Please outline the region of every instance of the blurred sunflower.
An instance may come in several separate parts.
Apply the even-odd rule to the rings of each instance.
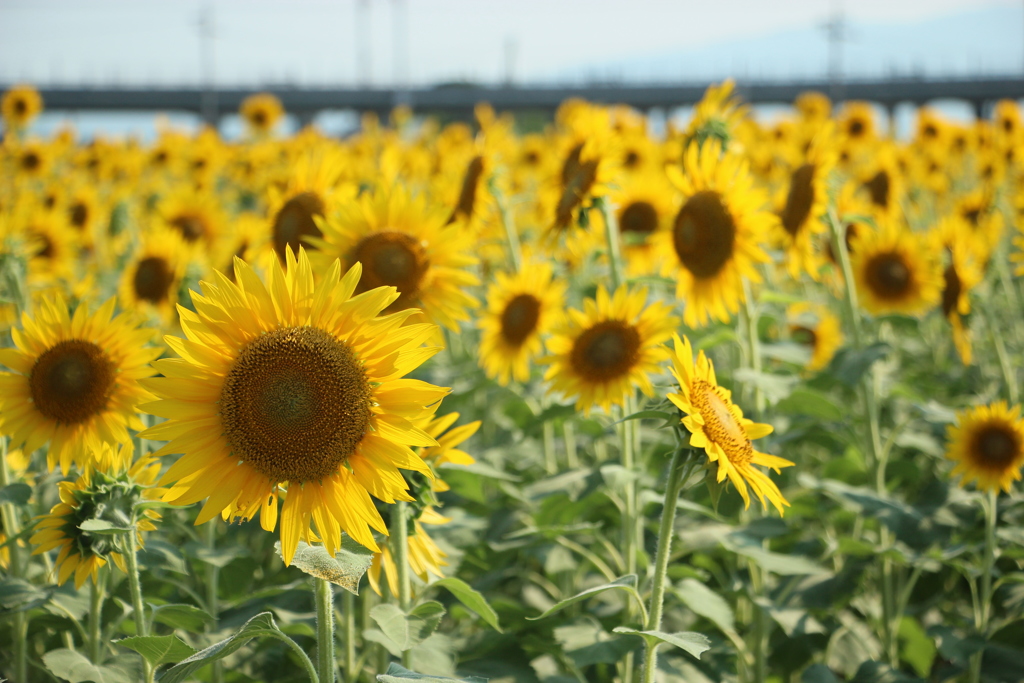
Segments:
[[[259,93],[247,97],[240,106],[239,113],[250,131],[257,137],[265,136],[271,133],[284,114],[284,109],[279,99],[271,93]]]
[[[461,229],[461,224],[446,224],[447,210],[429,203],[423,196],[414,196],[401,184],[367,193],[342,204],[337,213],[322,224],[325,231],[322,239],[310,239],[319,249],[309,255],[318,270],[326,269],[333,260],[340,259],[347,269],[362,263],[361,278],[355,292],[360,293],[382,286],[394,286],[399,293],[387,309],[388,313],[418,307],[427,319],[450,330],[456,330],[460,321],[469,320],[469,310],[479,302],[466,291],[480,283],[471,270],[479,262],[473,254],[474,244],[473,235]]]
[[[631,292],[624,286],[619,287],[611,297],[603,286],[597,290],[596,299],[584,299],[584,310],[569,309],[568,318],[554,332],[546,344],[550,355],[543,361],[551,364],[543,378],[550,383],[551,391],[559,392],[569,398],[576,397],[576,407],[588,415],[595,405],[609,410],[612,405],[625,406],[626,400],[638,388],[649,396],[654,395],[650,375],[660,372],[659,364],[667,357],[662,343],[668,339],[678,323],[669,306],[659,301],[646,305],[647,291],[645,287]]]
[[[155,316],[165,323],[172,319],[178,300],[178,289],[188,265],[188,250],[181,233],[163,225],[143,233],[140,244],[123,269],[119,286],[119,296],[124,308]]]
[[[947,428],[948,441],[946,457],[957,463],[951,473],[954,477],[962,474],[961,487],[974,481],[981,490],[992,491],[1004,490],[1009,493],[1012,482],[1021,479],[1021,468],[1024,464],[1024,422],[1021,418],[1019,405],[1009,408],[1004,400],[990,405],[971,408],[958,413],[956,424]]]
[[[767,466],[779,474],[781,468],[795,465],[791,461],[754,450],[751,441],[768,435],[774,430],[770,425],[755,423],[744,417],[741,409],[732,402],[730,391],[718,385],[712,361],[701,350],[695,362],[689,338],[674,336],[674,349],[671,372],[679,384],[681,393],[668,393],[669,400],[686,414],[680,420],[691,434],[690,445],[696,448],[704,448],[710,461],[718,463],[717,481],[721,482],[728,478],[738,490],[748,509],[750,504],[749,487],[767,510],[766,497],[782,515],[789,504],[773,481],[753,465]]]
[[[312,249],[307,240],[322,237],[322,232],[316,221],[332,215],[342,193],[341,180],[344,169],[344,159],[335,149],[324,146],[315,154],[310,152],[303,155],[289,167],[289,172],[283,186],[270,185],[267,201],[270,219],[268,247],[276,254],[280,263],[284,262],[286,249],[290,247],[294,253],[302,246]]]
[[[827,181],[835,166],[835,153],[831,136],[831,126],[825,126],[811,141],[803,163],[791,172],[779,214],[779,223],[775,232],[785,252],[785,262],[789,275],[796,280],[804,271],[816,280],[821,259],[816,252],[817,236],[826,231],[827,225],[822,219],[828,208],[828,190]]]
[[[209,253],[219,247],[221,239],[224,234],[227,218],[222,207],[220,198],[209,190],[197,190],[187,186],[180,186],[160,199],[154,209],[162,221],[171,229],[178,232],[186,244],[200,247],[201,252]]]
[[[685,304],[684,321],[690,327],[704,326],[712,318],[725,322],[738,310],[743,296],[742,278],[757,282],[762,279],[755,265],[771,260],[760,245],[777,222],[777,217],[763,208],[766,202],[764,193],[756,188],[746,162],[738,155],[722,151],[718,141],[710,141],[702,146],[692,145],[686,151],[682,171],[668,166],[669,177],[683,194],[683,203],[673,222],[672,230],[658,235],[659,251],[669,255],[663,268],[664,275],[677,277],[676,296]]]
[[[838,116],[838,128],[841,136],[848,142],[858,145],[873,139],[876,133],[874,111],[868,102],[853,101],[845,103]]]
[[[424,529],[423,524],[441,525],[451,521],[430,507],[426,507],[414,522],[412,532],[407,536],[408,558],[411,571],[426,584],[432,575],[442,579],[443,575],[441,568],[449,564],[445,561],[447,554],[441,550]],[[380,579],[380,574],[383,569],[390,595],[399,596],[398,575],[398,568],[389,544],[384,544],[380,552],[375,553],[367,573],[367,577],[370,586],[378,595],[382,595]]]
[[[399,468],[416,470],[431,478],[431,470],[411,448],[435,446],[438,442],[414,424],[432,414],[448,389],[403,377],[440,349],[422,346],[435,330],[431,324],[406,324],[415,311],[410,309],[378,317],[399,295],[395,289],[383,286],[353,297],[362,274],[358,263],[342,277],[338,260],[326,269],[318,287],[314,287],[312,267],[303,249],[297,258],[287,249],[285,268],[272,262],[266,285],[246,263],[235,259],[235,283],[216,271],[214,283],[202,282],[203,294],[192,293],[198,312],[179,309],[186,339],[166,336],[167,344],[182,357],[155,362],[163,377],[147,380],[147,386],[161,399],[140,408],[168,420],[143,432],[142,438],[170,439],[155,455],[183,454],[162,477],[160,484],[173,484],[163,499],[181,506],[207,499],[195,522],[199,525],[216,517],[250,519],[258,513],[264,530],[273,531],[277,524],[279,495],[284,494],[280,531],[283,559],[290,564],[300,538],[312,541],[311,520],[318,536],[331,556],[340,548],[342,530],[368,549],[379,550],[370,530],[388,531],[369,494],[389,503],[411,499]]]
[[[888,143],[882,143],[875,148],[859,174],[861,194],[870,202],[873,212],[895,217],[899,215],[906,184],[898,163],[897,154],[894,146]]]
[[[141,328],[127,315],[113,316],[115,301],[110,299],[91,314],[85,304],[79,304],[72,317],[64,300],[53,295],[42,301],[34,317],[22,314],[22,330],[11,329],[15,348],[0,349],[0,363],[14,372],[0,372],[0,429],[11,437],[12,447],[21,447],[30,453],[49,442],[47,461],[51,470],[59,463],[63,472],[68,474],[72,462],[84,467],[89,465],[90,452],[98,451],[103,443],[130,443],[128,429],[139,430],[144,428],[136,413],[135,406],[151,397],[140,385],[140,380],[154,374],[149,364],[161,351],[148,345],[153,332]]]
[[[807,122],[821,123],[829,119],[832,108],[832,104],[829,97],[819,92],[812,91],[801,93],[795,100],[794,105],[803,120]]]
[[[941,262],[933,243],[921,235],[910,232],[894,220],[882,219],[877,230],[858,233],[853,242],[851,264],[861,306],[872,314],[898,313],[917,316],[940,302],[943,282]]]
[[[13,130],[20,130],[25,128],[43,111],[43,101],[37,90],[29,85],[16,85],[5,92],[0,103],[0,112],[7,127]]]
[[[482,334],[479,350],[480,363],[487,375],[506,387],[510,381],[525,382],[530,378],[530,362],[543,351],[542,337],[562,315],[567,284],[563,280],[554,278],[552,266],[548,263],[527,264],[518,274],[510,275],[499,271],[487,293],[488,310],[478,322]]]
[[[944,284],[941,301],[942,313],[951,325],[954,345],[964,365],[970,365],[972,361],[972,347],[969,332],[963,325],[962,316],[971,313],[970,292],[984,279],[979,259],[970,246],[970,235],[963,225],[963,220],[956,216],[950,216],[940,222],[934,229],[932,235],[940,250],[944,250],[947,260],[943,272]]]
[[[844,341],[840,320],[824,306],[801,302],[788,307],[786,311],[790,338],[799,344],[809,346],[812,356],[806,367],[811,371],[818,371],[827,366]]]
[[[719,84],[710,84],[700,102],[695,105],[694,110],[683,139],[683,150],[694,145],[701,148],[706,140],[715,141],[720,148],[729,148],[735,128],[739,122],[747,116],[749,109],[735,94],[735,83],[731,78]]]
[[[610,194],[609,199],[614,207],[622,245],[622,253],[627,277],[634,277],[654,275],[660,270],[663,261],[654,236],[668,231],[678,206],[672,187],[663,174],[659,172],[629,174]]]
[[[982,188],[978,188],[961,197],[956,201],[954,212],[962,218],[969,235],[971,249],[982,256],[983,261],[987,261],[993,250],[999,243],[1003,233],[1004,222],[1002,214],[997,210],[991,193]]]
[[[40,180],[45,178],[49,173],[53,161],[50,147],[38,140],[29,140],[22,143],[13,145],[9,152],[14,164],[14,169],[17,177],[24,179]]]

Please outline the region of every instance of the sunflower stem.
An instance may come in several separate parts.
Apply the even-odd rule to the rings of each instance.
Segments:
[[[17,509],[11,502],[0,506],[4,530],[10,542],[8,546],[10,558],[8,574],[13,578],[19,578],[23,576],[22,558],[17,538],[21,530]],[[27,681],[27,636],[28,620],[26,611],[19,611],[14,613],[12,621],[13,635],[13,650],[14,660],[11,674],[14,681]],[[5,487],[12,483],[7,461],[8,437],[0,437],[0,487]]]
[[[615,215],[606,199],[600,197],[594,199],[594,204],[601,214],[605,227],[606,238],[612,286],[614,290],[625,282],[621,253],[620,238],[617,220]]]
[[[411,579],[408,555],[408,534],[409,512],[407,503],[403,501],[396,501],[394,510],[392,534],[391,538],[393,555],[397,566],[399,594],[399,605],[402,611],[408,614],[411,606]],[[411,663],[411,650],[404,650],[401,657],[403,666],[409,667]]]
[[[134,527],[123,535],[127,546],[124,558],[127,570],[127,574],[136,628],[136,636],[148,636],[149,632],[142,595],[140,577],[137,560],[138,543],[137,538],[138,533]],[[145,679],[147,683],[153,683],[154,677],[154,669],[145,658],[143,662]]]
[[[985,538],[982,562],[980,601],[980,609],[976,614],[976,626],[980,635],[987,640],[989,633],[989,624],[991,616],[991,607],[993,588],[992,576],[995,559],[995,534],[998,512],[998,489],[994,488],[988,490],[986,502],[983,506],[985,517]],[[981,679],[981,671],[984,648],[973,655],[970,662],[970,683],[978,683]]]
[[[512,267],[513,272],[519,272],[522,264],[522,254],[519,236],[505,197],[498,188],[493,175],[488,181],[488,187],[497,205],[499,214],[505,233],[509,256],[509,261]]]
[[[219,618],[218,592],[219,568],[211,563],[207,563],[205,570],[206,596],[207,610],[214,620],[209,629],[212,633],[216,631]],[[211,550],[215,548],[216,544],[217,520],[213,519],[205,525],[206,543]],[[212,663],[212,683],[223,683],[224,675],[222,662],[218,660]]]
[[[750,283],[748,279],[744,277],[742,281],[744,304],[741,308],[741,313],[746,335],[746,343],[747,359],[749,367],[753,372],[759,374],[761,370],[761,360],[759,348],[758,327],[758,320],[759,316],[757,303],[754,302]],[[758,418],[764,412],[764,395],[759,382],[755,381],[753,385],[754,394],[753,401]]]
[[[543,442],[543,449],[545,466],[545,470],[548,475],[555,475],[558,471],[558,467],[555,446],[555,433],[553,421],[549,419],[544,421],[542,426]]]
[[[624,550],[626,574],[637,574],[637,558],[638,546],[642,531],[637,505],[637,483],[627,477],[625,484],[622,526],[622,545]],[[622,466],[628,475],[636,474],[637,469],[635,459],[633,431],[636,423],[633,419],[619,423],[622,457]],[[635,665],[633,652],[628,652],[624,659],[621,679],[623,683],[632,683]],[[635,401],[633,395],[628,395],[620,417],[624,417],[635,412]],[[633,603],[628,601],[626,609],[626,619],[632,618],[634,611]]]
[[[102,664],[102,611],[107,580],[107,572],[105,568],[99,568],[90,584],[90,610],[88,616],[88,654],[90,661],[97,665]]]
[[[355,594],[345,590],[342,594],[342,615],[344,651],[344,661],[343,680],[347,683],[353,683],[357,680],[356,669],[356,645],[355,641],[356,635],[355,612]]]
[[[693,470],[690,448],[680,444],[674,452],[668,468],[668,478],[660,523],[651,594],[645,630],[656,631],[661,629],[667,572],[674,532],[674,524],[679,494]],[[654,683],[656,668],[656,643],[645,639],[645,649],[642,678],[642,683]]]
[[[580,465],[577,448],[576,438],[574,425],[571,418],[567,418],[563,425],[563,435],[566,449],[567,459],[567,467],[571,470],[577,469]]]
[[[997,322],[997,317],[990,304],[983,304],[982,308],[984,312],[985,321],[989,329],[1006,389],[1007,396],[1011,404],[1017,404],[1019,400],[1019,386],[1017,381],[1016,372],[1010,361],[1003,336]]]
[[[314,585],[316,609],[317,637],[317,664],[318,678],[321,683],[335,683],[336,677],[334,631],[333,589],[331,583],[321,578],[314,578]]]

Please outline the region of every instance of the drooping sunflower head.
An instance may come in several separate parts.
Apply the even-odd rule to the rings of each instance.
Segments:
[[[120,529],[125,533],[135,533],[140,547],[143,542],[142,532],[155,530],[154,520],[160,520],[160,514],[145,505],[160,496],[161,490],[151,488],[161,466],[153,457],[144,457],[131,464],[132,454],[130,444],[116,450],[106,443],[89,459],[92,464],[76,481],[59,482],[60,502],[36,524],[36,531],[29,541],[36,546],[33,555],[60,548],[54,564],[58,584],[62,584],[74,574],[76,590],[89,578],[96,582],[98,572],[111,559],[124,572],[123,548],[117,541],[118,535],[109,533],[111,528]],[[103,523],[104,530],[81,528],[88,522]]]
[[[629,290],[623,285],[611,296],[604,287],[599,288],[595,299],[585,299],[584,310],[570,309],[566,320],[557,328],[546,344],[550,355],[545,359],[550,365],[545,375],[552,391],[576,399],[576,406],[587,414],[597,405],[608,411],[612,405],[624,406],[628,396],[632,396],[638,388],[649,396],[654,395],[650,376],[659,372],[659,364],[665,357],[665,350],[661,344],[668,339],[678,322],[668,305],[658,302],[647,304],[647,289]]]
[[[129,429],[143,429],[134,407],[151,396],[139,385],[139,380],[154,374],[148,363],[161,352],[148,345],[153,332],[138,327],[136,321],[123,314],[113,318],[114,300],[109,300],[92,313],[81,303],[72,315],[63,299],[51,297],[43,300],[32,318],[23,313],[21,330],[11,330],[15,347],[0,350],[0,364],[10,368],[11,372],[0,372],[0,428],[11,437],[12,445],[32,452],[49,442],[48,463],[51,470],[59,463],[65,473],[69,472],[72,461],[83,467],[89,466],[92,453],[99,452],[103,443],[130,442]]]
[[[1024,464],[1024,422],[1021,418],[1019,406],[1009,407],[1003,400],[995,403],[967,409],[958,413],[956,425],[948,426],[948,443],[946,457],[957,463],[951,473],[954,477],[962,474],[961,487],[975,481],[978,488],[989,491],[1003,490],[1009,493],[1012,482],[1021,479],[1021,469]]]
[[[525,265],[520,272],[513,275],[499,272],[487,293],[487,312],[478,320],[482,335],[479,350],[479,362],[488,376],[505,386],[512,380],[525,383],[530,378],[530,364],[543,350],[542,339],[562,316],[567,283],[555,277],[551,265],[545,262]]]
[[[694,144],[698,147],[702,147],[706,141],[715,141],[720,148],[729,148],[736,124],[748,115],[749,108],[735,95],[735,82],[729,79],[719,84],[710,84],[704,96],[694,109],[693,116],[687,127],[683,143],[685,149]]]
[[[767,510],[766,499],[774,505],[781,515],[789,504],[773,481],[754,465],[766,466],[778,473],[782,467],[793,466],[793,462],[755,450],[751,441],[769,435],[774,430],[770,425],[756,423],[744,417],[741,409],[732,400],[730,391],[718,385],[712,361],[701,350],[695,360],[689,338],[675,336],[671,370],[679,385],[680,392],[667,394],[668,399],[685,414],[680,421],[691,434],[690,446],[705,449],[710,461],[718,463],[717,481],[721,482],[728,478],[740,493],[748,509],[750,504],[749,487]]]
[[[940,302],[943,284],[942,268],[940,256],[933,242],[923,235],[914,233],[895,221],[880,217],[879,228],[873,231],[859,231],[853,242],[851,264],[860,302],[864,309],[873,314],[899,313],[909,315],[919,315]]]
[[[425,583],[429,581],[430,575],[443,578],[442,567],[448,566],[446,559],[447,555],[428,534],[422,524],[441,525],[451,521],[430,507],[426,507],[415,521],[411,532],[407,538],[407,556],[412,573]],[[382,569],[385,575],[386,583],[391,595],[399,596],[398,569],[390,544],[385,544],[379,553],[375,553],[370,567],[366,573],[370,586],[378,595],[382,595],[380,576]]]
[[[3,97],[0,101],[0,112],[7,127],[14,130],[21,130],[28,126],[41,112],[43,108],[43,102],[42,98],[36,89],[29,85],[16,85],[4,93]]]
[[[236,258],[234,282],[216,271],[214,282],[201,282],[203,294],[192,293],[197,312],[180,309],[185,338],[167,337],[167,342],[182,358],[156,361],[162,376],[146,383],[161,400],[141,407],[168,420],[144,432],[144,438],[170,440],[155,455],[183,454],[164,475],[160,483],[173,484],[164,499],[181,506],[207,499],[195,523],[203,523],[215,517],[250,519],[259,513],[263,528],[272,532],[277,525],[279,496],[284,496],[280,530],[283,558],[290,563],[300,538],[310,541],[316,535],[332,555],[340,547],[342,530],[367,548],[378,550],[370,527],[386,535],[387,529],[369,495],[387,503],[411,499],[399,468],[419,471],[431,479],[432,472],[412,448],[436,446],[438,442],[416,425],[434,412],[447,389],[403,377],[440,349],[422,346],[436,332],[433,324],[409,324],[414,308],[379,316],[399,295],[393,287],[383,287],[356,294],[363,268],[357,263],[342,278],[340,262],[334,260],[315,287],[312,268],[304,250],[296,257],[288,249],[284,268],[272,262],[265,284],[248,265]]]
[[[809,348],[811,355],[806,367],[811,371],[817,371],[827,366],[844,341],[840,319],[824,306],[803,302],[789,306],[786,311],[789,336],[793,341]]]
[[[240,106],[239,112],[249,129],[257,136],[263,136],[268,134],[272,131],[284,114],[284,109],[280,101],[275,95],[268,93],[259,93],[247,97]]]
[[[677,297],[685,304],[684,321],[690,327],[706,325],[712,318],[727,322],[731,313],[737,312],[742,298],[742,278],[760,282],[757,264],[771,260],[761,246],[779,219],[765,208],[766,195],[755,186],[746,162],[738,155],[723,151],[717,141],[710,141],[701,146],[691,145],[684,156],[683,172],[668,166],[669,178],[682,193],[682,206],[672,221],[671,229],[660,238],[660,251],[669,255],[662,274],[677,277]]]
[[[565,150],[557,177],[551,179],[542,189],[540,200],[547,214],[548,228],[545,236],[547,241],[554,242],[564,235],[572,235],[574,226],[581,225],[582,215],[592,207],[594,199],[608,195],[611,181],[619,176],[619,160],[618,139],[602,124],[593,121],[592,126],[575,135],[567,136],[564,140]],[[595,119],[606,125],[605,119]]]

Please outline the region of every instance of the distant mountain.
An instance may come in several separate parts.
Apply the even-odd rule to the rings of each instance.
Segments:
[[[842,72],[847,78],[899,75],[975,75],[987,73],[1018,73],[1024,70],[1024,7],[1016,4],[989,6],[911,23],[863,24],[847,22],[845,29],[848,37],[842,46]],[[719,43],[695,49],[642,55],[600,63],[581,64],[551,73],[551,80],[663,81],[720,79],[725,77],[779,79],[823,77],[828,69],[828,47],[824,27],[807,27]]]

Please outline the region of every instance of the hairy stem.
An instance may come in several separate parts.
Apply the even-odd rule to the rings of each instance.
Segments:
[[[314,578],[314,582],[317,622],[317,667],[319,680],[323,683],[334,683],[336,679],[335,674],[334,612],[333,603],[333,589],[331,583],[321,578]]]
[[[138,533],[134,527],[124,535],[126,540],[127,550],[124,554],[127,571],[129,587],[136,626],[136,635],[141,636],[149,636],[148,623],[146,619],[137,560],[138,543],[137,538]],[[153,683],[154,677],[154,669],[145,658],[143,662],[146,683]]]

